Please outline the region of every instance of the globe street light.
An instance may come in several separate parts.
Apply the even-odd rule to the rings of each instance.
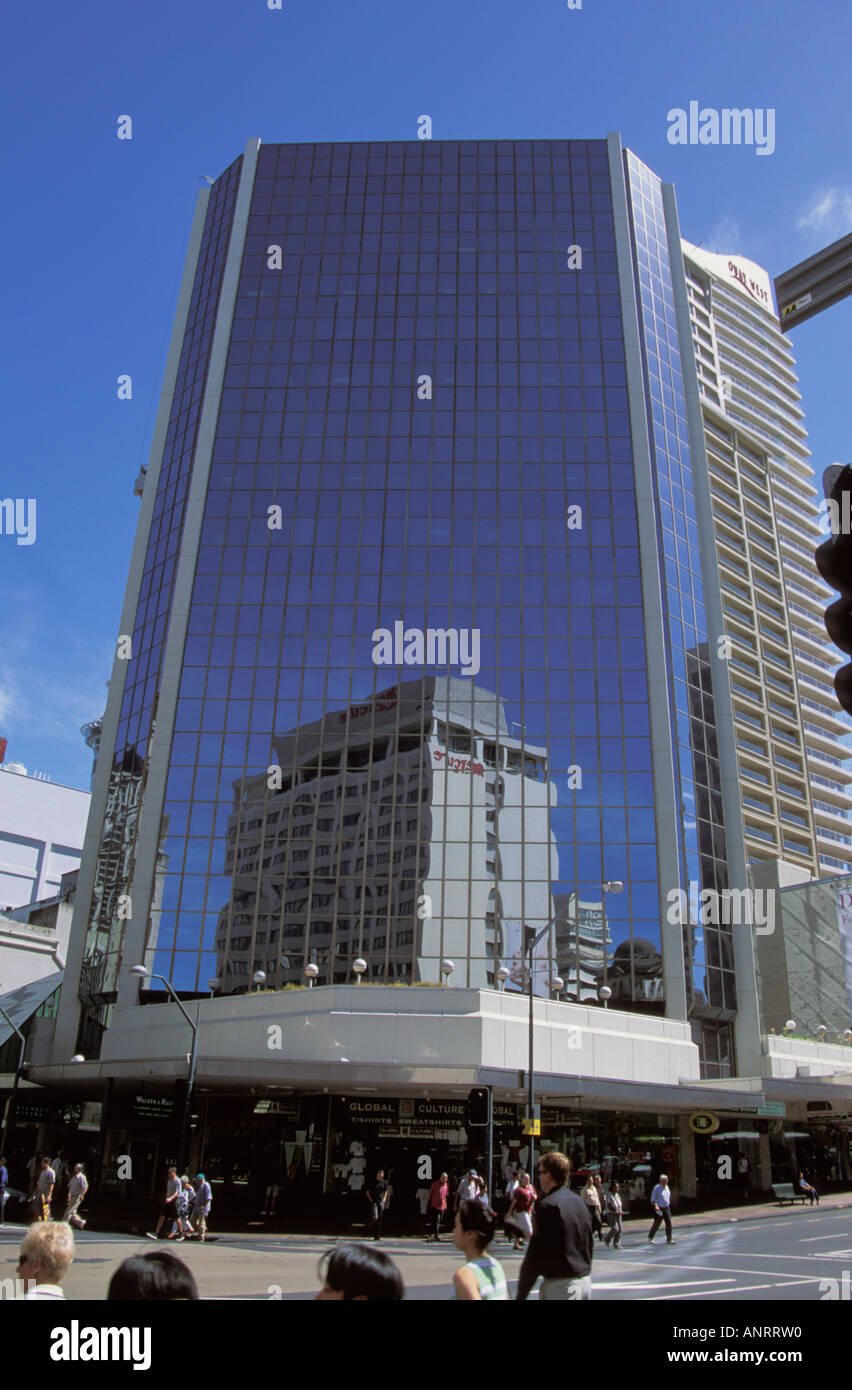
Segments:
[[[198,1018],[194,1021],[183,1005],[169,980],[161,974],[153,973],[143,965],[130,966],[130,973],[141,979],[156,979],[163,983],[170,998],[177,1006],[192,1030],[192,1044],[189,1056],[187,1085],[180,1131],[179,1158],[178,1168],[181,1172],[186,1166],[186,1154],[191,1108],[191,1099],[195,1078],[197,1059],[199,1023]],[[200,1002],[197,1012],[200,1016]]]
[[[510,970],[504,966],[497,971],[496,977],[498,982],[498,987],[502,992],[505,988],[505,983],[510,977]]]
[[[314,963],[308,963],[305,968],[304,973],[308,981],[308,987],[312,988],[319,973],[319,967]]]
[[[455,968],[454,961],[446,959],[441,961],[440,970],[445,979],[441,982],[444,984],[448,984],[449,980]]]
[[[256,986],[259,992],[261,986],[265,984],[267,979],[266,973],[262,970],[256,970],[252,976],[252,984]]]
[[[608,1006],[608,1002],[612,995],[612,991],[610,987],[606,986],[602,986],[598,991],[599,997],[603,1003],[605,1010]]]
[[[356,976],[356,982],[359,986],[362,983],[361,978],[363,974],[367,969],[367,961],[359,957],[353,962],[352,969]]]

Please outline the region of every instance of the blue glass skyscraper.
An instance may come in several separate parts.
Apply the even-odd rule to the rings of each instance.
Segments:
[[[729,1077],[754,1042],[752,946],[723,924],[683,925],[667,910],[672,892],[745,886],[743,853],[726,672],[716,656],[721,619],[691,347],[682,322],[685,288],[673,194],[613,136],[609,139],[268,145],[254,141],[199,201],[152,450],[101,746],[57,1044],[96,1059],[109,1032],[139,1007],[130,965],[142,963],[189,998],[213,990],[248,1011],[252,989],[304,984],[439,985],[516,992],[526,988],[528,936],[549,926],[532,965],[537,995],[692,1024],[707,1077]]]

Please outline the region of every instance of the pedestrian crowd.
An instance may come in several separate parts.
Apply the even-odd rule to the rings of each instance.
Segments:
[[[540,1281],[539,1298],[549,1301],[589,1300],[594,1241],[621,1250],[623,1208],[618,1181],[611,1181],[605,1192],[600,1178],[589,1177],[580,1195],[570,1190],[571,1161],[559,1152],[544,1153],[537,1167],[540,1196],[525,1171],[507,1185],[508,1210],[502,1224],[515,1249],[525,1248],[517,1282],[516,1301],[524,1301]],[[29,1299],[63,1299],[62,1281],[74,1257],[73,1223],[80,1229],[85,1223],[77,1213],[88,1186],[80,1163],[67,1175],[64,1222],[49,1218],[57,1186],[57,1169],[45,1156],[35,1155],[30,1167],[36,1214],[21,1243],[18,1273]],[[453,1244],[465,1259],[453,1276],[451,1297],[457,1300],[508,1301],[511,1297],[505,1271],[491,1250],[501,1221],[489,1204],[486,1183],[473,1168],[464,1175],[453,1194]],[[347,1240],[326,1253],[320,1262],[318,1301],[399,1301],[406,1295],[402,1275],[390,1257],[367,1244]],[[112,1275],[107,1294],[108,1301],[196,1300],[200,1297],[192,1272],[180,1259],[161,1249],[127,1258]],[[196,1186],[170,1166],[156,1230],[147,1234],[155,1240],[169,1223],[167,1239],[181,1241],[192,1235],[204,1241],[213,1194],[203,1172],[196,1175]],[[651,1194],[652,1223],[646,1240],[651,1244],[664,1223],[667,1243],[672,1244],[671,1190],[663,1173]],[[441,1223],[451,1204],[448,1173],[441,1173],[429,1189],[429,1240],[439,1240]],[[381,1168],[366,1192],[370,1218],[365,1232],[378,1242],[389,1189]],[[816,1190],[800,1175],[800,1187],[818,1202]],[[0,1192],[9,1179],[0,1158]]]
[[[508,1207],[502,1223],[514,1249],[525,1248],[515,1298],[523,1302],[540,1282],[539,1297],[547,1301],[575,1301],[591,1299],[591,1272],[595,1239],[607,1248],[622,1249],[624,1207],[619,1182],[589,1176],[580,1195],[570,1190],[571,1161],[562,1153],[547,1153],[541,1157],[537,1171],[541,1196],[537,1192],[527,1171],[511,1178],[504,1193]],[[453,1244],[466,1258],[453,1277],[452,1298],[476,1301],[507,1301],[511,1298],[504,1268],[491,1252],[500,1220],[489,1204],[487,1185],[474,1168],[465,1173],[452,1193],[448,1172],[442,1172],[432,1183],[427,1196],[428,1242],[439,1242],[442,1222],[453,1208]],[[347,1242],[322,1258],[319,1272],[322,1285],[319,1300],[397,1300],[405,1296],[401,1274],[383,1252],[372,1252],[368,1246]],[[667,1175],[661,1174],[650,1198],[652,1219],[647,1238],[650,1245],[664,1222],[667,1242],[672,1244],[671,1195]],[[379,1240],[385,1184],[384,1170],[379,1170],[367,1194],[372,1216],[366,1230]]]
[[[53,1160],[36,1150],[26,1165],[27,1183],[26,1192],[20,1192],[10,1187],[5,1157],[0,1156],[0,1223],[4,1222],[7,1199],[13,1195],[27,1202],[33,1221],[48,1223],[62,1212],[62,1221],[77,1229],[84,1229],[86,1222],[80,1215],[80,1208],[88,1191],[89,1184],[82,1163],[68,1164],[61,1150]]]
[[[158,1212],[158,1220],[155,1229],[146,1233],[150,1239],[159,1239],[164,1225],[171,1225],[166,1239],[180,1242],[190,1238],[204,1243],[207,1235],[207,1222],[212,1204],[212,1189],[203,1172],[197,1174],[195,1180],[197,1187],[193,1187],[188,1174],[178,1177],[177,1168],[172,1166],[167,1169],[166,1191]]]

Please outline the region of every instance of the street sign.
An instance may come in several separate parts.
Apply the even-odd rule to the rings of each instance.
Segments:
[[[781,328],[785,332],[852,294],[852,234],[848,234],[774,279]]]
[[[711,1112],[695,1112],[690,1117],[689,1123],[691,1129],[694,1133],[705,1134],[712,1134],[719,1128],[719,1120],[717,1116]]]
[[[523,1123],[523,1136],[536,1137],[541,1135],[541,1123],[540,1119],[531,1119],[527,1117]]]
[[[765,1102],[763,1106],[741,1107],[724,1107],[724,1114],[741,1114],[771,1118],[784,1118],[786,1114],[786,1107],[784,1102]]]

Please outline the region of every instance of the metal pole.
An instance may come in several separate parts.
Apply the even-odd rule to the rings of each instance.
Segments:
[[[199,1022],[193,1020],[181,1002],[167,978],[159,974],[152,974],[151,978],[162,980],[171,998],[176,1004],[192,1030],[192,1041],[188,1072],[188,1079],[181,1124],[178,1161],[179,1171],[184,1167],[184,1160],[188,1157],[186,1153],[191,1109],[191,1100],[196,1068]],[[200,1019],[200,1000],[197,1012]]]
[[[179,1168],[181,1172],[185,1171],[189,1156],[189,1141],[192,1098],[197,1061],[197,1050],[198,1028],[197,1024],[193,1024],[193,1031],[186,1093],[181,1128]]]
[[[495,1195],[493,1181],[493,1090],[491,1086],[487,1087],[489,1099],[488,1104],[487,1151],[487,1164],[486,1168],[489,1200],[489,1205],[494,1208]]]

